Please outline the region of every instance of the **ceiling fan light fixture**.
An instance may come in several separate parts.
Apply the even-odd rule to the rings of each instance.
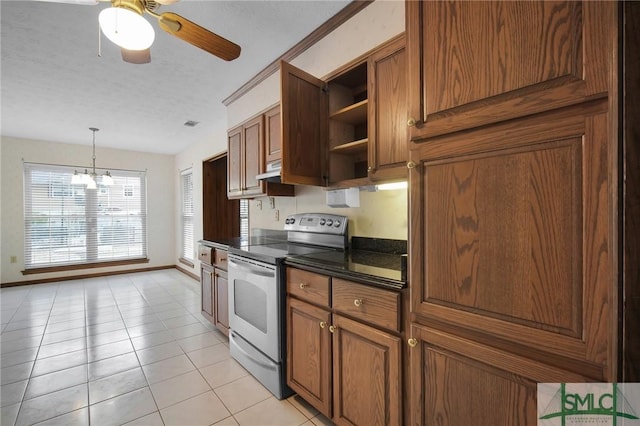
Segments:
[[[110,7],[102,10],[99,15],[99,23],[102,31],[108,39],[117,45],[125,49],[132,50],[144,50],[149,48],[153,43],[155,37],[155,33],[151,24],[140,14],[130,9],[123,7]]]

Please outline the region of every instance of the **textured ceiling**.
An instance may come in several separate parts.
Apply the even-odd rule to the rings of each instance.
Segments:
[[[1,76],[1,131],[3,136],[91,145],[90,126],[101,129],[96,136],[96,145],[147,152],[174,154],[180,152],[193,143],[211,140],[214,129],[226,126],[225,109],[221,101],[282,54],[345,6],[349,1],[326,0],[314,1],[182,1],[170,6],[162,6],[157,12],[175,12],[240,45],[243,53],[231,63],[221,60],[162,31],[154,18],[147,15],[156,32],[150,64],[136,65],[123,62],[118,48],[102,36],[100,57],[98,57],[98,13],[110,3],[89,6],[35,1],[2,1],[0,7]],[[189,120],[200,122],[196,127],[183,126]]]

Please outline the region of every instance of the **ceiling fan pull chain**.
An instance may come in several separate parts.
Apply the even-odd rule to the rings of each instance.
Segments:
[[[97,27],[98,31],[97,34],[98,36],[98,57],[101,57],[101,32],[100,25],[99,22]]]

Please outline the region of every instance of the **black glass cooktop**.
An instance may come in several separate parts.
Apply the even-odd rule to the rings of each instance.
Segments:
[[[237,247],[229,246],[229,252],[238,255],[273,264],[279,263],[286,258],[291,256],[306,255],[321,252],[332,252],[337,250],[329,248],[317,246],[298,244],[283,242],[275,242],[277,243],[265,244],[244,245]]]

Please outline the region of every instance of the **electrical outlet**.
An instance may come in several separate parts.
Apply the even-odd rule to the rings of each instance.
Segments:
[[[255,203],[255,205],[258,210],[262,210],[262,200],[256,200]]]
[[[10,263],[14,264],[17,263],[17,256],[10,256]]]
[[[279,210],[275,210],[274,217],[275,221],[279,221]]]
[[[272,209],[276,208],[275,207],[275,199],[273,197],[269,197],[270,207]]]

